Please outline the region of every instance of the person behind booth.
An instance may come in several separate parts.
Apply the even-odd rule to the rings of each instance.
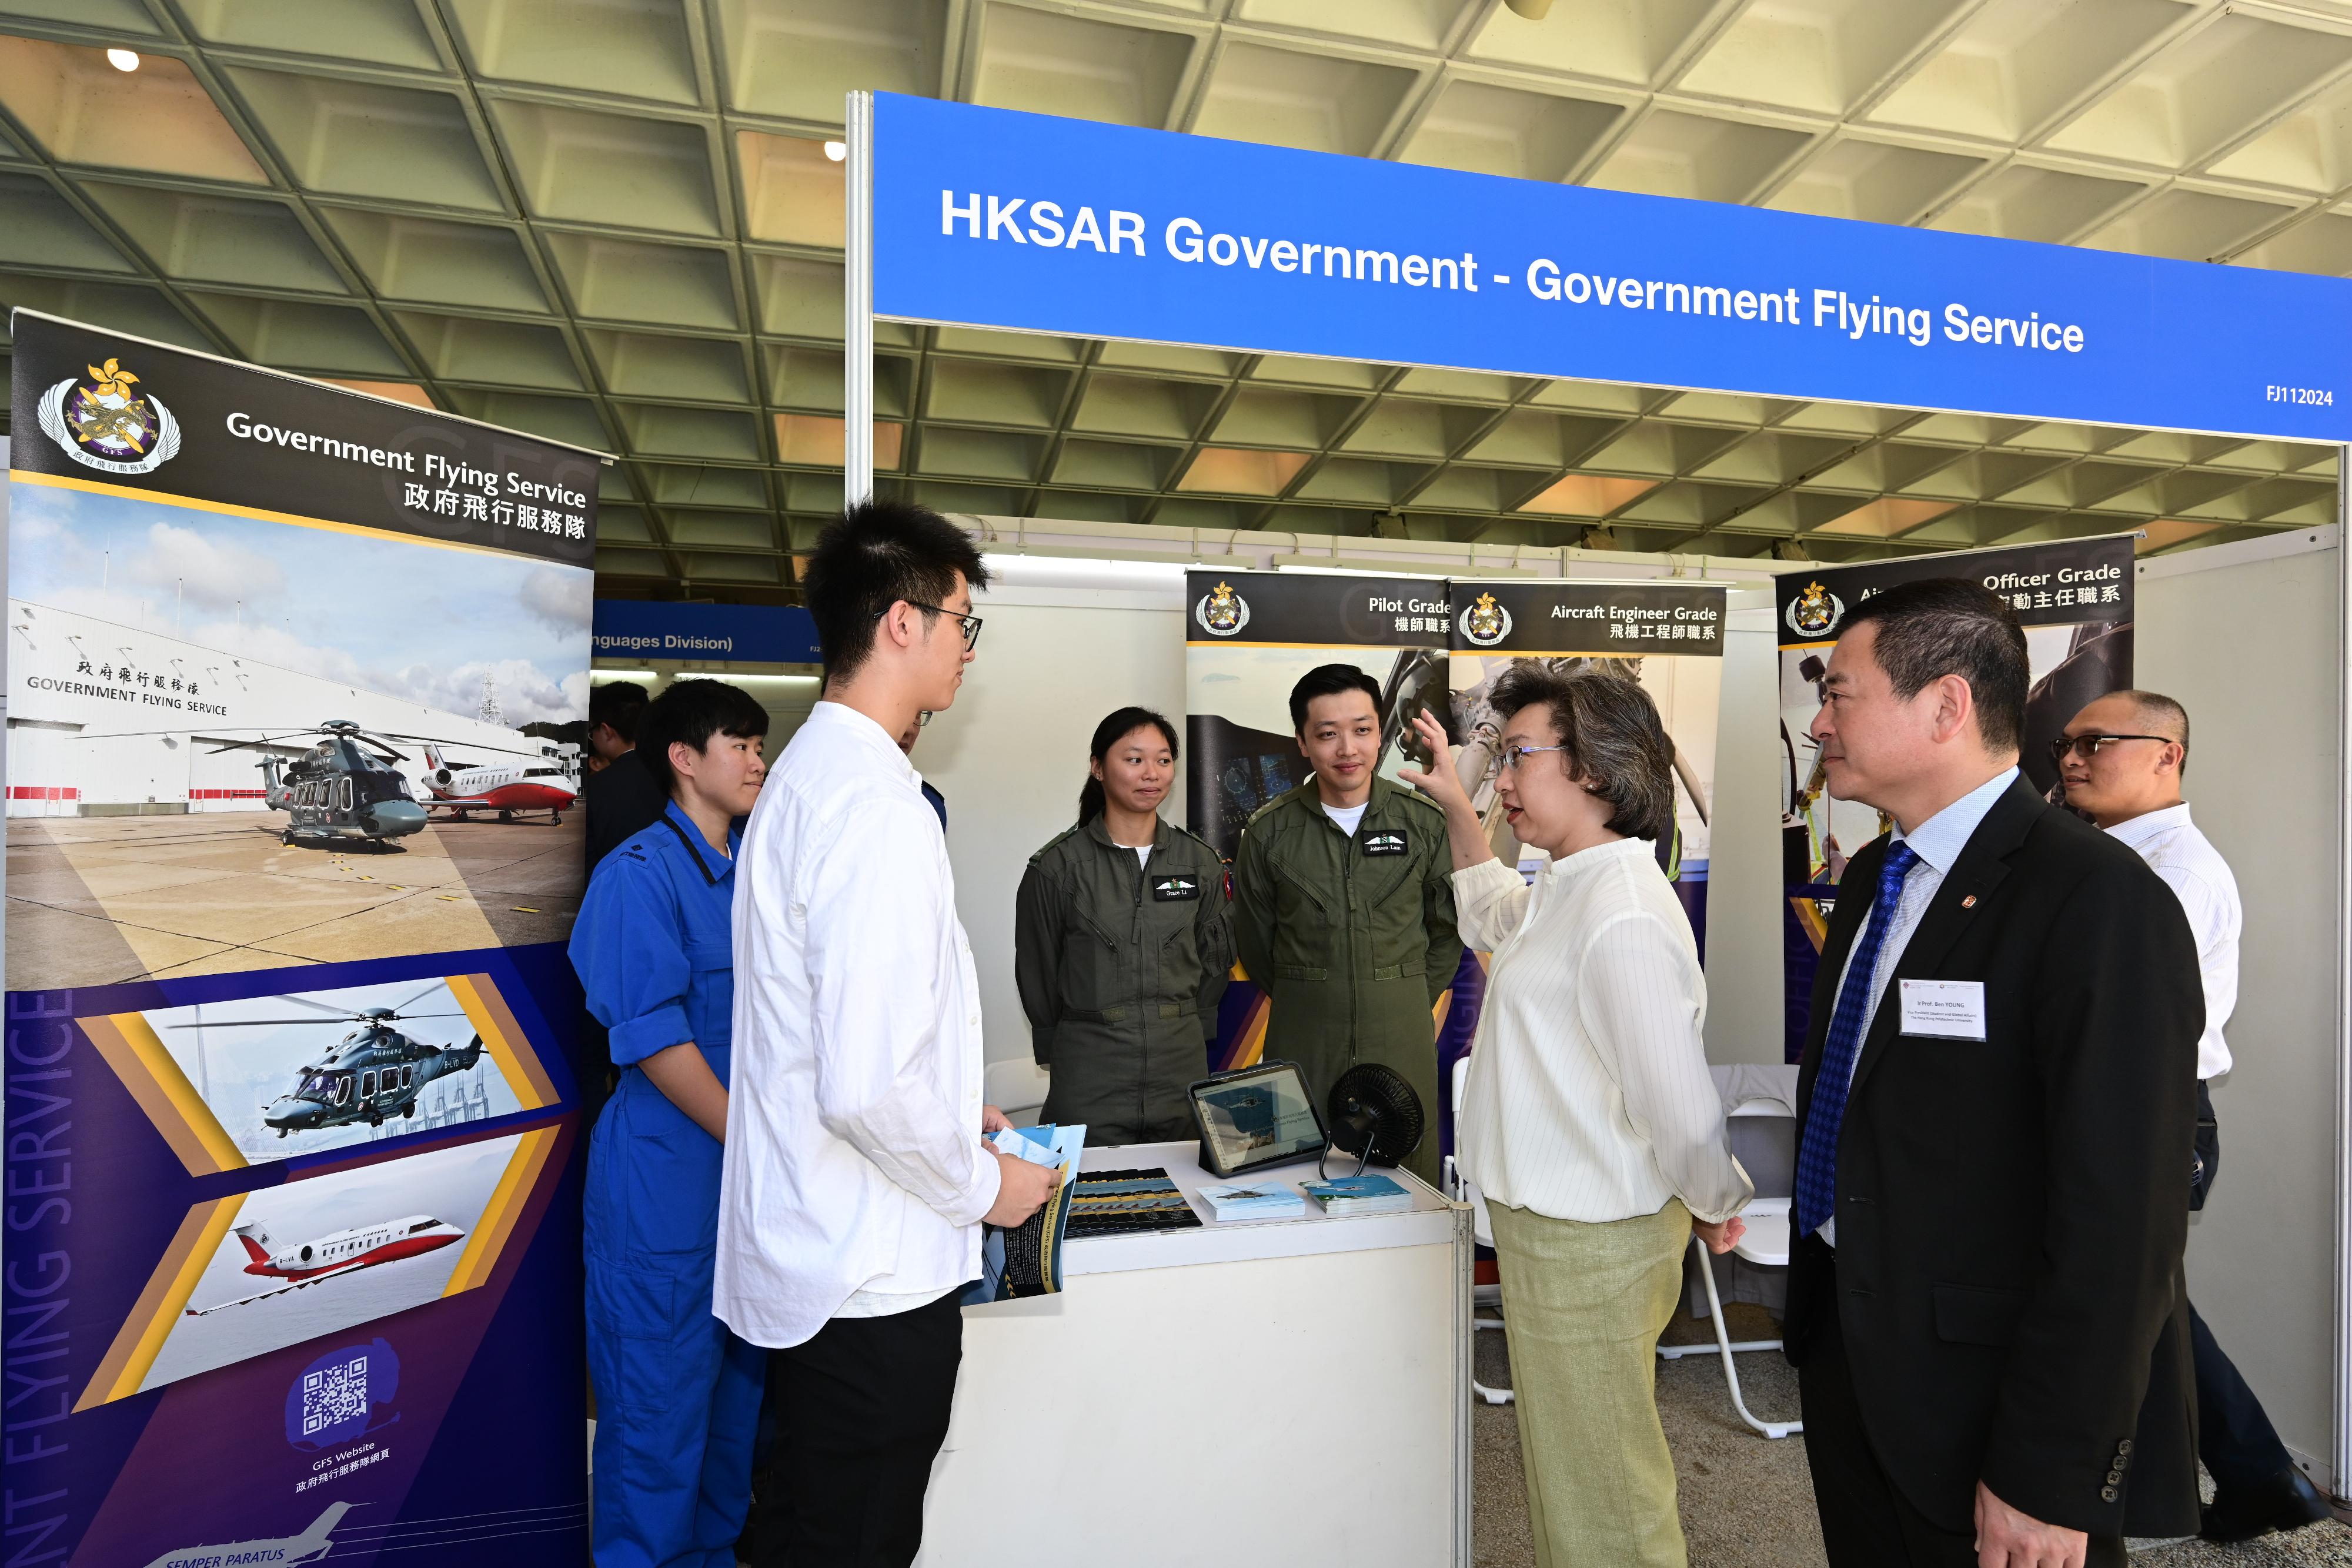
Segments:
[[[634,682],[614,682],[596,686],[591,692],[588,739],[590,771],[583,782],[581,799],[586,816],[587,864],[591,873],[614,849],[661,818],[668,798],[656,772],[636,751],[637,734],[648,703],[645,687]]]
[[[1798,1155],[1783,1343],[1799,1374],[1806,1451],[1830,1568],[1993,1563],[2121,1568],[2125,1536],[2177,1537],[2197,1529],[2190,1350],[2182,1275],[2202,1009],[2196,944],[2178,902],[2128,848],[2040,797],[2017,768],[2030,677],[2026,635],[2004,599],[1963,578],[1906,582],[1861,601],[1840,628],[1811,726],[1832,796],[1885,811],[1896,825],[1851,859],[1820,956],[1798,1088]]]
[[[1454,768],[1444,728],[1424,714],[1413,720],[1433,762],[1399,777],[1424,790],[1445,812],[1463,939],[1493,956],[1462,1108],[1462,1171],[1487,1198],[1499,1264],[1525,1478],[1538,1563],[1679,1566],[1686,1562],[1672,1458],[1655,1406],[1654,1346],[1674,1312],[1693,1230],[1719,1254],[1738,1242],[1753,1186],[1735,1158],[1702,1040],[1707,992],[1690,923],[1654,853],[1674,825],[1673,747],[1654,703],[1635,680],[1596,667],[1561,674],[1522,661],[1496,682],[1491,702],[1503,725],[1495,782],[1517,838],[1552,857],[1533,886],[1497,857]]]
[[[1122,1145],[1180,1140],[1196,1131],[1186,1090],[1202,1077],[1233,954],[1224,864],[1207,843],[1157,814],[1173,787],[1179,742],[1172,724],[1156,712],[1129,706],[1107,716],[1093,733],[1089,778],[1079,799],[1077,822],[1032,856],[1016,896],[1015,975],[1037,1062],[1053,1075],[1043,1114],[1047,1123],[1085,1124],[1088,1144]]]
[[[2218,1170],[2218,1127],[2208,1086],[2233,1064],[2223,1033],[2237,998],[2242,908],[2231,868],[2193,822],[2181,792],[2189,752],[2189,719],[2180,703],[2156,693],[2126,690],[2096,699],[2076,713],[2053,746],[2068,802],[2142,857],[2179,899],[2197,943],[2205,1014],[2198,1048],[2198,1137],[2189,1207],[2201,1207]],[[2199,1457],[2216,1482],[2215,1500],[2201,1512],[2200,1534],[2210,1540],[2238,1542],[2273,1530],[2289,1531],[2331,1517],[2327,1502],[2293,1461],[2261,1404],[2190,1302],[2189,1312],[2196,1380]]]
[[[1308,781],[1261,807],[1248,821],[1234,862],[1235,940],[1243,967],[1272,1000],[1263,1054],[1297,1061],[1319,1108],[1343,1071],[1358,1061],[1381,1062],[1402,1075],[1419,1097],[1429,1126],[1438,1124],[1439,1099],[1433,1005],[1450,986],[1464,949],[1458,936],[1443,814],[1431,801],[1375,775],[1382,743],[1378,683],[1357,667],[1334,663],[1311,670],[1295,685],[1288,702],[1299,748],[1313,771]],[[1438,1181],[1437,1139],[1424,1136],[1406,1165],[1426,1182]]]
[[[609,1032],[610,1056],[624,1071],[592,1134],[586,1180],[585,1238],[589,1363],[596,1395],[593,1552],[599,1568],[731,1568],[750,1496],[751,1461],[765,1357],[712,1314],[714,1247],[728,1109],[733,998],[732,908],[737,837],[730,823],[751,810],[766,774],[761,752],[769,716],[746,691],[714,680],[673,683],[643,716],[643,765],[668,789],[661,817],[616,848],[593,875],[568,949],[593,1015]]]

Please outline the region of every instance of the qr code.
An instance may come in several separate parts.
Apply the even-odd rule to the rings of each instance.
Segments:
[[[368,1409],[367,1356],[361,1353],[344,1363],[305,1374],[302,1385],[302,1431],[306,1436],[357,1417],[364,1417]]]

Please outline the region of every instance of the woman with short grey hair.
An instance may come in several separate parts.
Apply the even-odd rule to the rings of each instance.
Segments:
[[[1650,698],[1634,679],[1595,665],[1569,671],[1521,661],[1496,681],[1489,698],[1500,721],[1496,792],[1519,841],[1551,857],[1531,885],[1497,857],[1452,764],[1444,732],[1424,715],[1415,721],[1433,764],[1402,775],[1446,810],[1461,938],[1493,956],[1459,1122],[1463,1172],[1486,1197],[1498,1257],[1531,1521],[1539,1568],[1599,1563],[1680,1568],[1685,1562],[1673,1466],[1654,1402],[1654,1345],[1675,1309],[1682,1254],[1694,1229],[1718,1253],[1738,1241],[1752,1186],[1734,1158],[1701,1040],[1707,995],[1690,923],[1659,866],[1654,842],[1674,831],[1672,744]]]

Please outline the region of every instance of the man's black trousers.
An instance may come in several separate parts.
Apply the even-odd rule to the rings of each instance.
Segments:
[[[834,1319],[801,1346],[771,1352],[768,1375],[776,1437],[767,1479],[754,1568],[908,1568],[921,1544],[925,1494],[934,1459],[946,1436],[961,1352],[961,1290],[920,1308],[883,1317]]]

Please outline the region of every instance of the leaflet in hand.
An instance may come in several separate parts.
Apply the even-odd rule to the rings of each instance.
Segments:
[[[1003,1155],[1060,1170],[1061,1182],[1046,1203],[1024,1223],[1013,1228],[985,1227],[982,1277],[961,1298],[966,1305],[1058,1292],[1063,1289],[1060,1261],[1071,1206],[1071,1191],[1080,1166],[1087,1128],[1082,1124],[999,1131],[988,1141]]]

